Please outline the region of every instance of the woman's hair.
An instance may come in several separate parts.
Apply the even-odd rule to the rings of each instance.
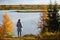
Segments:
[[[20,21],[20,19],[18,19],[18,24]]]

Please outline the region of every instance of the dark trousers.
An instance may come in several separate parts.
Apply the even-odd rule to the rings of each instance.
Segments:
[[[18,37],[21,37],[21,30],[22,29],[18,30]]]

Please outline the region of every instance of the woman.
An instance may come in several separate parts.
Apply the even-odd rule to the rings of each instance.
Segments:
[[[20,36],[21,37],[22,26],[19,18],[17,24],[17,25],[18,37]]]

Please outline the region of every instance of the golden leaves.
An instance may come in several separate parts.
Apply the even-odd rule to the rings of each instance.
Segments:
[[[3,16],[4,20],[3,18],[3,23],[1,28],[0,26],[0,36],[3,37],[4,37],[5,34],[6,36],[11,35],[11,34],[13,31],[13,23],[10,18],[8,14],[9,13],[5,13]],[[7,34],[9,35],[6,35]]]
[[[6,12],[3,16],[4,20],[3,21],[4,26],[7,31],[8,32],[12,32],[13,30],[12,31],[13,23],[9,17],[9,16]]]

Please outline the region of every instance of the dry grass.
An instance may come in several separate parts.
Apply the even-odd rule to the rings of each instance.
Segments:
[[[4,38],[0,39],[1,40],[36,40],[36,38],[32,37],[19,37],[21,38],[16,37],[14,38]]]

